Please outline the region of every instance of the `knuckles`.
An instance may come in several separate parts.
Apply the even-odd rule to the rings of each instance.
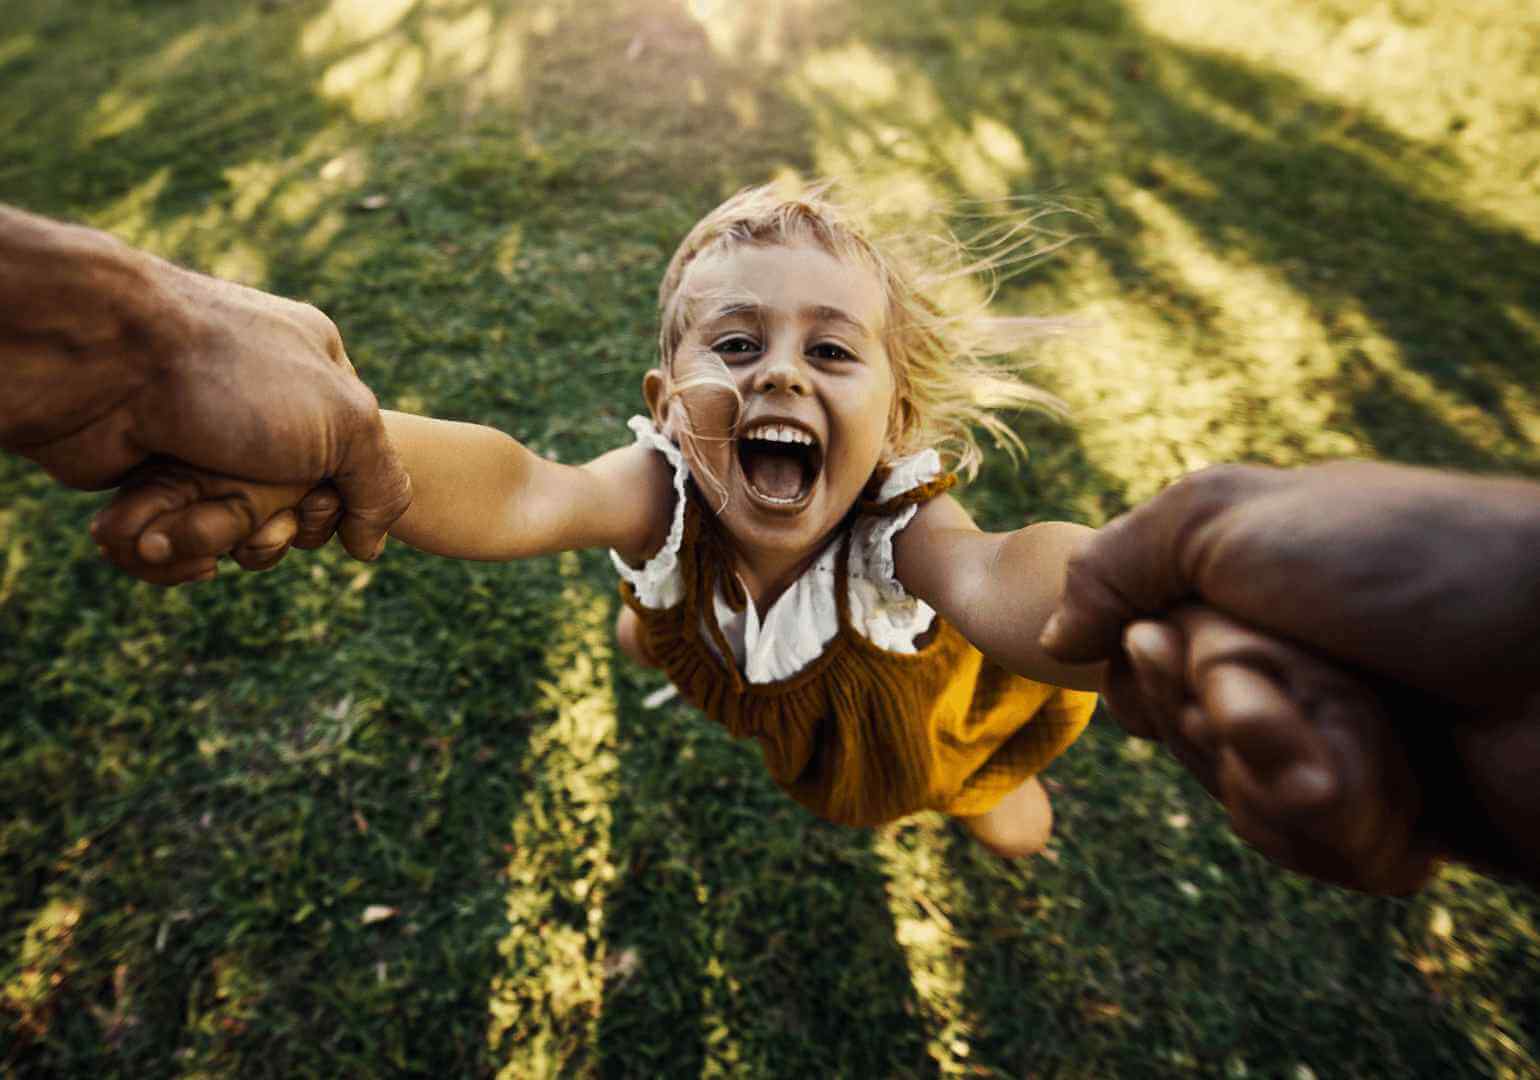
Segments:
[[[1269,478],[1277,475],[1281,471],[1273,467],[1238,463],[1225,463],[1205,467],[1184,476],[1171,486],[1173,490],[1179,490],[1201,496],[1207,501],[1230,502],[1240,495],[1249,493],[1264,485]]]
[[[340,331],[333,320],[317,307],[306,302],[296,301],[301,320],[320,343],[322,351],[328,359],[352,373],[354,369],[348,357]]]

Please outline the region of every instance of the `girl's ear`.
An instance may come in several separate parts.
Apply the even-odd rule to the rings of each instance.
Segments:
[[[644,376],[642,389],[645,402],[654,421],[661,431],[667,428],[667,395],[668,379],[660,368],[652,368]]]

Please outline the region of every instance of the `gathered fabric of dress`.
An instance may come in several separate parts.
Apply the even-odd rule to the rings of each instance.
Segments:
[[[1012,674],[989,661],[950,624],[899,585],[893,572],[892,539],[922,503],[950,489],[956,477],[942,474],[934,451],[898,462],[877,477],[829,546],[760,621],[734,572],[715,516],[700,495],[677,448],[644,417],[630,421],[638,440],[666,455],[675,472],[676,512],[664,548],[639,569],[615,558],[623,601],[639,616],[643,646],[685,698],[737,737],[756,739],[775,782],[813,813],[839,824],[875,826],[927,808],[965,817],[984,813],[1064,751],[1083,731],[1095,706],[1095,694],[1058,688]]]

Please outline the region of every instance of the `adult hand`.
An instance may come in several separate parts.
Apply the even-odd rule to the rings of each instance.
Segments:
[[[1375,675],[1458,704],[1502,708],[1540,689],[1540,485],[1520,480],[1480,478],[1388,464],[1348,462],[1288,470],[1241,466],[1220,467],[1194,474],[1104,528],[1070,564],[1063,598],[1043,634],[1043,648],[1064,660],[1080,662],[1115,657],[1126,625],[1192,599]]]
[[[1210,609],[1188,606],[1173,611],[1168,619],[1134,622],[1124,638],[1137,681],[1136,702],[1127,700],[1128,687],[1109,686],[1106,702],[1116,715],[1133,704],[1153,724],[1155,737],[1225,806],[1236,834],[1275,863],[1318,879],[1373,893],[1400,895],[1415,891],[1431,875],[1440,841],[1422,831],[1428,823],[1421,784],[1378,696],[1360,680],[1302,650],[1257,633]]]
[[[308,490],[303,486],[264,485],[212,474],[169,459],[152,461],[132,471],[117,491],[111,504],[97,515],[90,529],[104,557],[126,572],[154,584],[171,586],[215,577],[217,557],[227,554],[246,571],[267,570],[281,561],[290,546],[313,549],[329,541],[343,512],[339,496],[327,485]]]
[[[261,483],[313,487],[328,480],[340,495],[345,510],[338,530],[349,553],[368,560],[382,548],[387,530],[410,502],[410,483],[385,434],[373,394],[357,379],[333,322],[311,306],[184,270],[98,233],[0,207],[0,361],[10,380],[0,399],[0,447],[34,459],[64,484],[85,488],[112,487],[134,466],[157,454],[173,457],[205,470]],[[166,542],[148,541],[168,565],[194,553],[176,551],[174,536],[200,535],[204,547],[232,547],[247,536],[231,517],[223,535],[178,528],[175,514],[166,519]]]
[[[1070,565],[1064,595],[1042,638],[1045,650],[1072,662],[1111,658],[1107,689],[1116,717],[1132,733],[1159,738],[1170,706],[1144,691],[1130,662],[1144,634],[1129,625],[1192,599],[1337,665],[1356,681],[1357,710],[1387,715],[1403,751],[1422,746],[1416,768],[1431,816],[1423,832],[1438,834],[1440,850],[1479,865],[1540,882],[1540,660],[1540,485],[1519,480],[1479,478],[1386,464],[1342,463],[1288,471],[1229,466],[1193,475],[1107,527]]]

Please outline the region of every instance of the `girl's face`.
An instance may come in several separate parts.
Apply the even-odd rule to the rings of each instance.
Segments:
[[[714,355],[723,362],[742,396],[743,408],[732,431],[731,409],[720,405],[725,396],[704,390],[700,408],[691,392],[684,395],[698,440],[686,449],[699,487],[708,495],[721,492],[702,471],[718,477],[726,486],[726,506],[718,515],[746,559],[764,558],[770,564],[815,554],[853,506],[884,453],[895,383],[883,340],[887,298],[872,272],[811,245],[761,247],[741,245],[698,257],[680,285],[695,310],[695,320],[675,354],[673,375],[677,381]]]

